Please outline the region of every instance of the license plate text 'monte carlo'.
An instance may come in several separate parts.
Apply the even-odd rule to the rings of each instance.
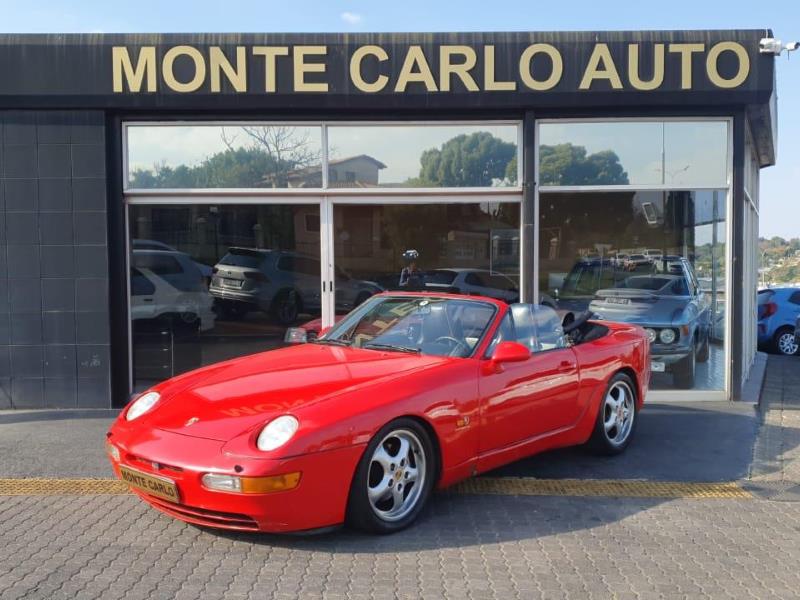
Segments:
[[[177,487],[174,482],[161,478],[156,477],[130,469],[120,465],[120,478],[131,486],[148,494],[173,502],[179,502],[179,497]]]

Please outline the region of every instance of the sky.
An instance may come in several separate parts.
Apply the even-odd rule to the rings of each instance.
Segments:
[[[400,2],[305,0],[220,1],[216,0],[139,0],[129,3],[92,0],[60,2],[42,0],[29,2],[2,0],[0,4],[0,29],[7,33],[60,32],[101,33],[128,32],[275,32],[508,31],[771,28],[782,41],[800,41],[800,3],[796,0],[773,0],[767,3],[748,0],[670,0],[663,2],[639,2],[615,0],[571,0],[564,2],[533,0],[493,1],[477,0],[437,1],[429,0],[404,0]],[[777,59],[779,144],[777,165],[762,170],[761,189],[760,236],[800,237],[800,154],[796,149],[800,143],[800,50],[789,60],[785,54]]]

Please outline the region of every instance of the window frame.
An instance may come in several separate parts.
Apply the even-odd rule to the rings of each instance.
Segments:
[[[710,115],[706,116],[688,115],[654,115],[649,116],[631,116],[578,118],[569,116],[538,118],[534,124],[533,162],[534,178],[534,218],[533,237],[534,258],[532,271],[533,283],[533,302],[538,304],[543,291],[539,289],[540,273],[540,197],[542,193],[564,192],[581,193],[625,192],[670,191],[725,191],[725,230],[724,234],[725,248],[725,295],[727,299],[733,298],[733,255],[734,229],[732,222],[734,195],[733,167],[734,161],[734,115]],[[723,121],[727,123],[726,170],[726,186],[714,185],[705,186],[643,185],[539,186],[539,161],[540,125],[548,123],[566,124],[570,123],[625,122],[698,122]],[[725,366],[722,389],[710,390],[692,390],[692,398],[700,400],[730,400],[732,389],[732,354],[733,316],[729,303],[725,312],[724,336],[723,347]],[[656,400],[672,401],[685,399],[685,393],[679,390],[666,389],[662,390],[650,390],[649,396]]]

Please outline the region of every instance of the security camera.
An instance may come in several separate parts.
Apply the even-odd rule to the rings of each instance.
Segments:
[[[797,50],[800,46],[800,42],[790,42],[785,45],[785,49],[790,52],[793,51]]]
[[[759,51],[763,54],[767,54],[780,55],[783,49],[783,44],[781,40],[773,38],[762,38],[759,42]]]

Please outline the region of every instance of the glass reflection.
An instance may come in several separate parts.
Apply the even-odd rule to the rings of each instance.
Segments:
[[[328,174],[329,188],[412,187],[500,187],[517,185],[517,127],[513,125],[431,125],[332,126],[328,127],[329,159]]]
[[[319,218],[319,206],[200,206],[196,205],[152,206],[130,206],[131,264],[130,280],[133,347],[134,387],[141,390],[169,377],[200,366],[282,345],[287,325],[319,318],[321,308]]]
[[[725,368],[723,345],[726,301],[725,292],[726,263],[725,258],[726,220],[724,191],[682,191],[676,192],[576,193],[542,193],[540,200],[540,299],[557,308],[579,312],[587,309],[609,320],[635,323],[650,330],[654,389],[723,389]]]
[[[446,291],[489,296],[511,302],[519,300],[520,205],[513,203],[486,203],[478,204],[398,205],[334,205],[334,240],[337,265],[348,271],[350,275],[391,290],[397,289]],[[336,295],[338,312],[344,290],[337,284]]]
[[[666,121],[662,122],[650,121],[631,122],[616,121],[612,122],[542,123],[539,129],[539,182],[544,186],[611,185],[723,186],[727,186],[727,121]]]
[[[289,124],[255,124],[251,125],[166,125],[162,126],[142,125],[128,125],[127,130],[128,174],[128,189],[249,188],[321,187],[321,126],[297,126]]]

